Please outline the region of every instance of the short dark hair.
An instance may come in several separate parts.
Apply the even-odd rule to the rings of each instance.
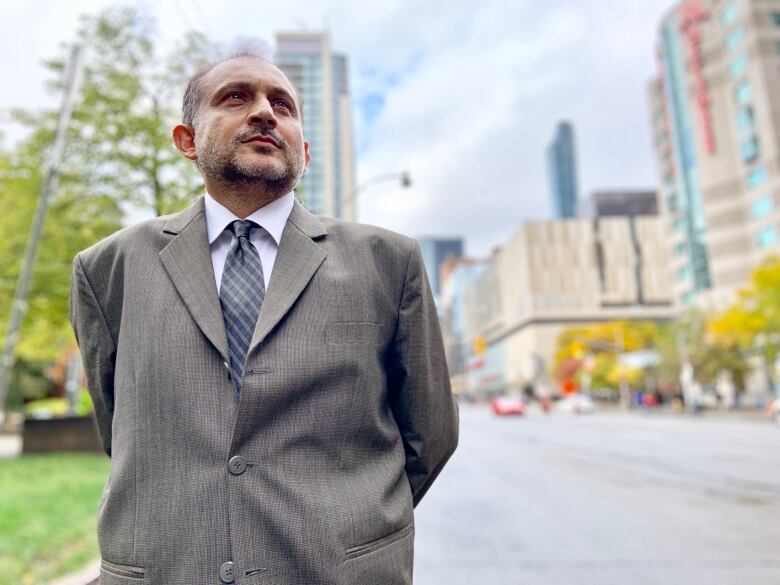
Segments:
[[[266,63],[272,63],[265,58],[255,53],[246,51],[230,54],[230,55],[207,63],[200,68],[190,79],[186,87],[183,98],[182,107],[182,123],[190,127],[194,128],[198,110],[202,99],[203,79],[210,71],[218,65],[228,61],[240,58],[254,58]],[[298,104],[299,111],[302,112],[302,104],[300,95],[297,88],[291,82]]]

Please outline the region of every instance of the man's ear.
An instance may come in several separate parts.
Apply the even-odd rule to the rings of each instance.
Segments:
[[[184,124],[180,124],[175,126],[172,132],[173,141],[178,150],[187,158],[194,161],[198,157],[196,156],[195,137],[194,130],[190,127]]]
[[[305,161],[305,167],[303,168],[307,168],[311,159],[311,157],[309,151],[309,143],[305,141],[304,140],[303,147],[304,145]]]

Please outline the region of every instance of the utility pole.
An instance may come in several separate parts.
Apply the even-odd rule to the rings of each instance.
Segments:
[[[21,272],[18,279],[10,314],[2,356],[0,360],[0,423],[4,422],[6,401],[10,379],[15,360],[14,353],[23,319],[28,307],[27,297],[34,264],[50,199],[57,190],[59,171],[67,130],[71,117],[74,99],[78,89],[81,59],[83,48],[78,44],[74,44],[71,51],[66,73],[66,85],[62,100],[56,132],[29,237]]]

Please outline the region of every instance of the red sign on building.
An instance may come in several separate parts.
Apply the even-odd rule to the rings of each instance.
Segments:
[[[680,30],[687,42],[690,67],[696,93],[696,100],[703,130],[705,145],[708,153],[712,154],[716,153],[716,142],[713,124],[712,103],[709,91],[709,87],[703,72],[704,64],[701,46],[701,36],[700,23],[708,19],[710,15],[706,8],[702,6],[699,0],[689,0],[681,9]]]

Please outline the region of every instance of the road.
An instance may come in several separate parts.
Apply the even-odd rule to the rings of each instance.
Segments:
[[[780,427],[754,420],[677,417],[672,415],[604,413],[582,416],[533,412],[522,418],[496,418],[484,407],[462,406],[460,447],[416,511],[415,585],[780,585]]]

